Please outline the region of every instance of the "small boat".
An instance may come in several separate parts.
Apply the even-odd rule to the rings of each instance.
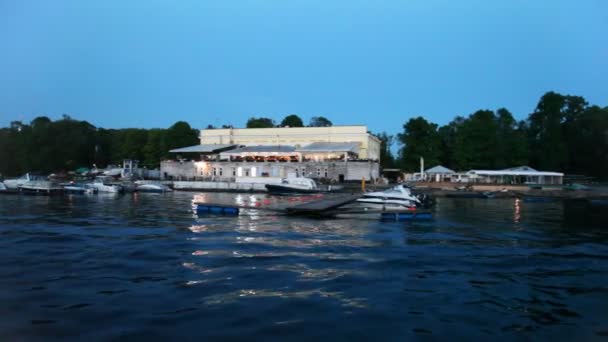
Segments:
[[[15,193],[16,191],[16,189],[10,189],[3,183],[5,182],[0,182],[0,194],[5,193]]]
[[[17,191],[21,185],[25,184],[26,182],[31,181],[38,177],[39,176],[35,176],[30,173],[26,173],[26,174],[18,178],[8,179],[4,180],[3,183],[7,190],[12,190]]]
[[[141,192],[161,193],[174,191],[172,189],[167,186],[163,184],[157,183],[146,183],[141,181],[137,181],[135,182],[136,188],[135,186],[136,191]]]
[[[92,188],[97,190],[95,191],[102,193],[102,192],[107,193],[118,193],[123,191],[123,187],[119,185],[109,183],[109,179],[105,177],[97,177],[93,182],[93,183],[88,184],[87,187]]]
[[[416,196],[412,194],[410,189],[402,185],[397,186],[387,190],[379,192],[371,192],[363,194],[363,197],[355,201],[360,204],[372,205],[374,207],[387,208],[412,208],[421,207],[427,205],[431,205],[431,202],[429,198],[425,196]]]
[[[298,178],[283,178],[280,184],[266,184],[265,186],[269,193],[274,194],[300,194],[317,193],[321,192],[317,185],[315,181],[309,178],[300,177]]]
[[[59,185],[53,182],[41,180],[32,180],[26,182],[19,186],[19,192],[27,194],[31,194],[50,195],[59,194],[63,192],[63,188]]]
[[[62,185],[65,193],[76,194],[92,194],[97,193],[97,189],[86,185],[82,185],[70,183],[66,184]]]

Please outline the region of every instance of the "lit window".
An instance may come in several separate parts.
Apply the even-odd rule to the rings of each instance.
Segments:
[[[238,167],[237,172],[237,176],[240,177],[243,175],[243,171],[242,167]]]

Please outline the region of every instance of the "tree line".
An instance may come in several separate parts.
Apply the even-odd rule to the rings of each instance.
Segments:
[[[166,129],[157,128],[147,129],[134,128],[118,129],[106,129],[95,126],[86,121],[79,121],[65,114],[61,119],[53,121],[45,116],[37,117],[28,124],[18,121],[12,121],[9,127],[0,128],[0,176],[17,176],[31,171],[45,173],[70,171],[83,167],[96,166],[102,168],[112,164],[121,164],[123,159],[134,159],[140,161],[140,166],[155,168],[159,166],[161,160],[171,158],[169,150],[199,144],[199,131],[183,121],[179,121]],[[272,119],[263,117],[248,119],[247,128],[282,127],[304,127],[302,119],[294,114],[286,116],[278,126]],[[312,117],[308,127],[324,127],[333,125],[325,116]],[[232,128],[229,124],[221,128]],[[210,124],[207,128],[214,129]]]
[[[266,117],[252,117],[247,121],[246,128],[262,128],[285,127],[305,127],[303,121],[297,114],[292,114],[287,116],[277,125],[273,119]],[[328,119],[322,116],[316,116],[311,118],[309,122],[308,127],[329,127],[334,124]]]
[[[604,179],[608,178],[608,107],[602,108],[596,105],[591,105],[581,96],[564,95],[554,92],[548,92],[541,97],[535,109],[525,120],[517,121],[507,109],[503,108],[496,110],[479,110],[465,117],[459,115],[446,125],[440,126],[420,116],[409,119],[403,126],[403,132],[395,136],[380,135],[383,153],[390,155],[390,146],[395,139],[402,145],[397,158],[385,158],[382,162],[384,167],[398,166],[407,171],[418,171],[420,157],[424,157],[426,166],[442,165],[455,170],[484,169],[501,169],[514,166],[527,165],[541,170],[558,171],[573,174],[583,174]]]
[[[525,120],[517,121],[507,109],[479,110],[465,117],[459,115],[446,125],[440,126],[420,116],[411,118],[404,124],[402,133],[393,136],[383,132],[375,134],[381,141],[380,157],[383,168],[397,167],[407,171],[418,171],[420,157],[424,157],[426,166],[442,165],[457,170],[482,169],[498,169],[527,164],[537,169],[587,175],[604,179],[608,178],[608,108],[591,105],[582,97],[548,92],[541,97],[535,109]],[[8,127],[0,128],[0,174],[7,176],[19,175],[29,171],[36,171],[45,173],[70,170],[95,165],[99,167],[120,163],[124,159],[137,159],[143,167],[156,168],[162,159],[170,158],[168,150],[199,144],[199,131],[190,127],[188,123],[179,121],[167,129],[154,128],[150,129],[105,129],[64,115],[62,119],[54,121],[44,116],[33,119],[29,124],[15,121]],[[252,117],[247,122],[247,128],[284,127],[305,127],[302,119],[294,113],[285,117],[279,124],[267,117]],[[333,125],[329,119],[318,115],[310,120],[308,127],[324,127]],[[398,154],[391,153],[391,147],[396,143],[401,146]],[[231,128],[228,124],[221,128]]]
[[[101,168],[111,164],[121,163],[123,159],[135,159],[140,161],[140,165],[151,168],[158,167],[161,159],[168,158],[170,149],[194,145],[199,143],[198,130],[192,129],[188,123],[179,121],[167,129],[139,129],[135,128],[119,129],[107,129],[99,128],[85,121],[79,121],[65,115],[62,119],[53,121],[46,117],[37,117],[28,124],[17,121],[12,122],[9,127],[0,129],[0,174],[7,176],[16,176],[31,171],[46,173],[74,170],[81,167],[89,167],[95,165]]]

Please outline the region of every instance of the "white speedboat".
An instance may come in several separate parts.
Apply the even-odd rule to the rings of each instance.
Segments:
[[[24,183],[19,186],[19,191],[22,193],[36,194],[47,195],[59,194],[63,192],[63,188],[59,185],[53,182],[46,180],[31,180]]]
[[[8,190],[18,190],[20,186],[21,186],[27,182],[30,181],[34,180],[34,175],[33,177],[30,173],[26,173],[26,174],[18,178],[11,179],[7,179],[3,182],[5,186]]]
[[[118,193],[123,191],[123,187],[119,185],[113,184],[109,184],[107,179],[103,177],[98,177],[92,182],[94,183],[87,184],[87,187],[90,188],[96,189],[97,192],[104,193]]]
[[[422,205],[422,202],[415,196],[411,193],[410,189],[401,185],[380,192],[371,192],[363,194],[363,197],[357,200],[357,202],[376,207],[381,207],[414,208]]]
[[[78,194],[93,194],[97,193],[97,189],[94,188],[89,186],[70,183],[66,184],[62,185],[65,193]]]
[[[321,191],[318,187],[316,183],[313,179],[302,177],[296,178],[282,178],[280,184],[266,184],[265,186],[269,193],[276,194],[294,194],[317,193]]]
[[[136,191],[141,192],[146,192],[161,193],[168,192],[172,191],[172,189],[165,185],[160,183],[148,183],[140,181],[135,181],[136,187]]]

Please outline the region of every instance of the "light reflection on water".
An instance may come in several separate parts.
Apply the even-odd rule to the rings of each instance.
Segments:
[[[590,213],[558,203],[525,203],[512,199],[439,199],[434,220],[422,222],[380,222],[374,218],[323,220],[287,217],[267,209],[301,202],[289,198],[249,195],[177,193],[156,195],[42,197],[0,196],[0,295],[2,299],[0,333],[8,339],[64,338],[118,338],[175,337],[268,339],[298,337],[303,339],[338,338],[355,334],[362,339],[399,339],[426,336],[461,338],[549,338],[595,340],[608,334],[608,264],[608,235],[604,225],[582,219]],[[192,215],[193,200],[249,206],[238,217]]]

